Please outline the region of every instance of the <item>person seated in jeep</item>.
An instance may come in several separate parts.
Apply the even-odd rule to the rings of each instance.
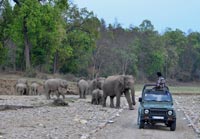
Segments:
[[[157,72],[158,80],[156,84],[157,88],[164,88],[166,85],[165,86],[166,82],[166,81],[164,77],[163,77],[161,72]]]

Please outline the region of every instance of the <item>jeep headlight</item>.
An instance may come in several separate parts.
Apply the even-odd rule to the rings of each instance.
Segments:
[[[170,116],[174,113],[170,110],[168,112],[169,117]]]
[[[144,112],[145,114],[149,114],[149,110],[147,109],[145,109]]]

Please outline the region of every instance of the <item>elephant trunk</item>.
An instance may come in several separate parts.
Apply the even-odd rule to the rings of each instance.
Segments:
[[[132,87],[130,88],[131,92],[132,104],[135,105],[136,104],[135,99],[135,91],[134,87]]]

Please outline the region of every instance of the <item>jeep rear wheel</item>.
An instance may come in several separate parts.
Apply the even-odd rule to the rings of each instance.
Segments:
[[[171,123],[170,127],[170,131],[175,131],[176,127],[176,121],[172,122],[174,123]]]

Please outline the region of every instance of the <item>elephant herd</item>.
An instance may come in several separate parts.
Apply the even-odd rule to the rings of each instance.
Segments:
[[[63,89],[66,89],[67,89],[68,85],[67,81],[62,79],[49,79],[43,82],[44,86],[43,84],[44,92],[44,93],[47,99],[50,99],[50,96],[53,96],[54,94],[58,97],[56,98],[59,98],[61,94],[64,100],[65,96],[64,93],[65,95],[66,90],[64,92]],[[39,95],[39,91],[38,91],[40,84],[34,81],[33,81],[29,87],[27,79],[18,79],[16,85],[15,83],[16,94],[21,95]]]
[[[135,105],[135,96],[134,83],[134,79],[132,75],[113,75],[115,76],[110,76],[106,78],[101,77],[94,79],[90,81],[85,81],[87,80],[82,79],[78,81],[77,86],[79,90],[80,99],[85,99],[87,95],[91,95],[91,103],[97,105],[101,104],[104,107],[106,107],[106,101],[107,97],[110,97],[110,107],[112,108],[114,107],[119,108],[120,106],[120,99],[123,93],[128,103],[130,111],[131,110],[133,110],[133,105]],[[43,86],[44,90],[44,93],[47,99],[51,99],[51,96],[55,94],[58,99],[61,95],[62,96],[64,100],[68,87],[68,83],[66,80],[60,79],[49,79],[45,81]],[[26,79],[19,79],[16,84],[15,86],[16,88],[16,92],[20,95],[38,95],[38,90],[39,84],[35,82],[31,83],[30,88]],[[114,106],[114,99],[116,96],[116,106]],[[30,94],[29,92],[30,89]]]
[[[135,95],[134,84],[134,80],[133,76],[129,75],[116,75],[114,76],[110,76],[106,78],[102,78],[102,77],[95,79],[91,81],[87,81],[83,80],[83,79],[78,82],[78,86],[79,90],[80,98],[86,98],[86,94],[91,94],[91,103],[96,105],[101,104],[104,106],[102,107],[106,107],[106,101],[107,97],[110,97],[110,107],[113,108],[114,106],[114,99],[116,96],[116,106],[114,107],[119,108],[120,106],[120,99],[122,94],[124,94],[128,103],[130,111],[131,110],[133,110],[133,105],[135,105]]]
[[[15,83],[16,94],[21,95],[38,95],[38,90],[39,84],[35,82],[32,82],[30,86],[29,87],[27,79],[18,79],[16,85]]]

